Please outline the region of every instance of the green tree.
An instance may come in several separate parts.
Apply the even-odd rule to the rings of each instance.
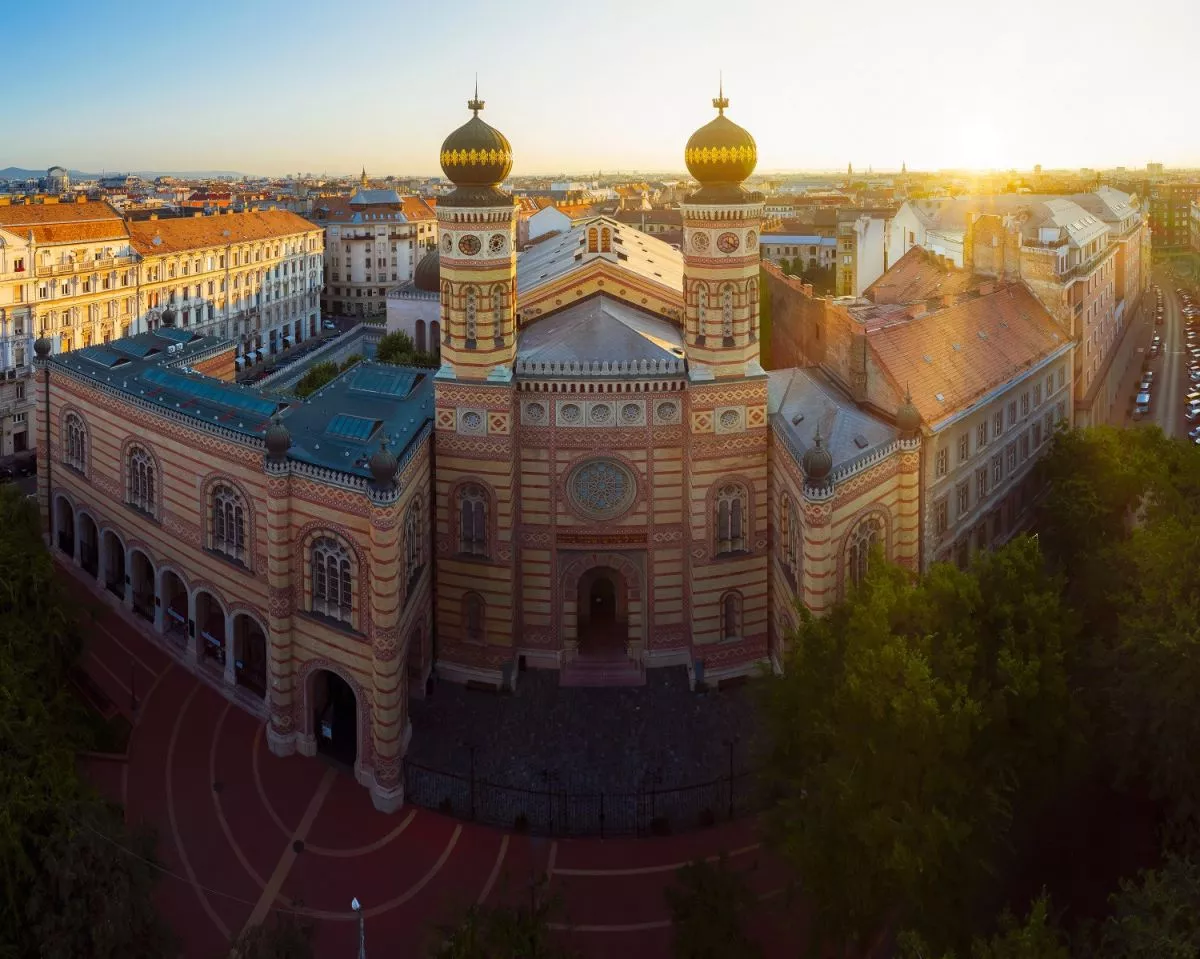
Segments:
[[[172,953],[173,939],[154,909],[150,895],[156,877],[150,836],[127,833],[119,815],[102,802],[77,774],[75,750],[91,735],[79,722],[79,707],[69,694],[69,673],[80,650],[80,634],[74,619],[74,607],[43,544],[41,519],[36,509],[14,486],[0,487],[0,903],[0,957],[41,956],[53,959],[80,957],[150,959]]]
[[[380,340],[376,349],[376,361],[398,365],[434,368],[438,366],[439,362],[434,354],[416,350],[411,336],[401,330],[384,335]]]
[[[1140,871],[1136,881],[1123,880],[1117,893],[1110,897],[1113,912],[1100,927],[1092,953],[1094,959],[1195,959],[1200,955],[1200,864],[1191,859],[1168,854],[1160,869]]]
[[[554,941],[551,923],[561,910],[561,900],[544,895],[547,881],[544,877],[530,885],[528,904],[490,906],[472,905],[454,922],[438,929],[429,952],[430,959],[573,959],[575,953]]]
[[[1065,944],[1063,935],[1051,916],[1049,896],[1045,892],[1032,903],[1025,922],[1019,922],[1007,910],[999,917],[998,930],[990,939],[975,937],[968,953],[972,959],[1071,959],[1070,951]],[[907,930],[897,938],[897,959],[937,959],[937,955],[917,933]],[[940,959],[955,959],[955,952],[941,954]]]
[[[313,925],[309,920],[291,913],[275,912],[268,922],[244,930],[231,945],[231,953],[223,959],[312,959],[315,955],[312,943]]]
[[[338,365],[331,361],[324,361],[311,366],[295,385],[291,391],[300,398],[306,398],[334,379],[340,371]]]
[[[770,839],[793,865],[814,908],[814,932],[846,953],[873,940],[889,926],[914,926],[926,931],[939,949],[965,943],[972,912],[1003,847],[1019,786],[1041,791],[1054,781],[1056,758],[1075,735],[1065,670],[1074,622],[1057,601],[1061,583],[1047,573],[1033,541],[1023,536],[965,571],[937,564],[921,580],[875,556],[866,583],[819,621],[802,608],[800,628],[789,640],[782,674],[763,682],[763,716],[768,735],[764,779],[772,804],[767,819]]]
[[[742,875],[731,869],[723,853],[717,862],[698,860],[685,866],[676,873],[674,885],[666,889],[665,896],[671,915],[674,930],[673,955],[678,959],[722,959],[735,956],[750,959],[761,955],[761,950],[748,936],[745,926],[749,913],[757,903]]]

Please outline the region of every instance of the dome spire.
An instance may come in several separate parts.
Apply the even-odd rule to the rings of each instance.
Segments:
[[[724,116],[724,111],[729,105],[729,100],[723,95],[723,71],[719,71],[719,93],[717,98],[714,98],[712,102],[714,107],[717,108],[720,116]]]
[[[473,98],[468,101],[468,108],[473,111],[473,115],[477,117],[479,112],[484,109],[485,103],[478,98],[478,76],[476,72],[475,79],[474,94]]]

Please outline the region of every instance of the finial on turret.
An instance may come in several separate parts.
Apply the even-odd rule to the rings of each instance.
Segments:
[[[484,101],[481,101],[478,96],[478,76],[476,72],[474,95],[472,99],[468,101],[468,108],[472,110],[475,116],[484,108]]]
[[[719,72],[719,93],[718,97],[713,99],[713,106],[718,109],[719,115],[723,115],[724,109],[729,106],[729,102],[728,98],[724,97],[723,90],[723,72]]]

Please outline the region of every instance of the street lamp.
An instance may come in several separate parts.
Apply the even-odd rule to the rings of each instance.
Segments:
[[[358,948],[357,959],[366,959],[364,917],[361,904],[356,897],[352,899],[351,907],[358,917]]]

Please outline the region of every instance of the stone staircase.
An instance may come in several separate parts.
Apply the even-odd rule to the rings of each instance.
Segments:
[[[641,664],[623,654],[611,655],[599,655],[579,654],[560,668],[560,687],[625,687],[644,686],[646,681],[645,671]]]

